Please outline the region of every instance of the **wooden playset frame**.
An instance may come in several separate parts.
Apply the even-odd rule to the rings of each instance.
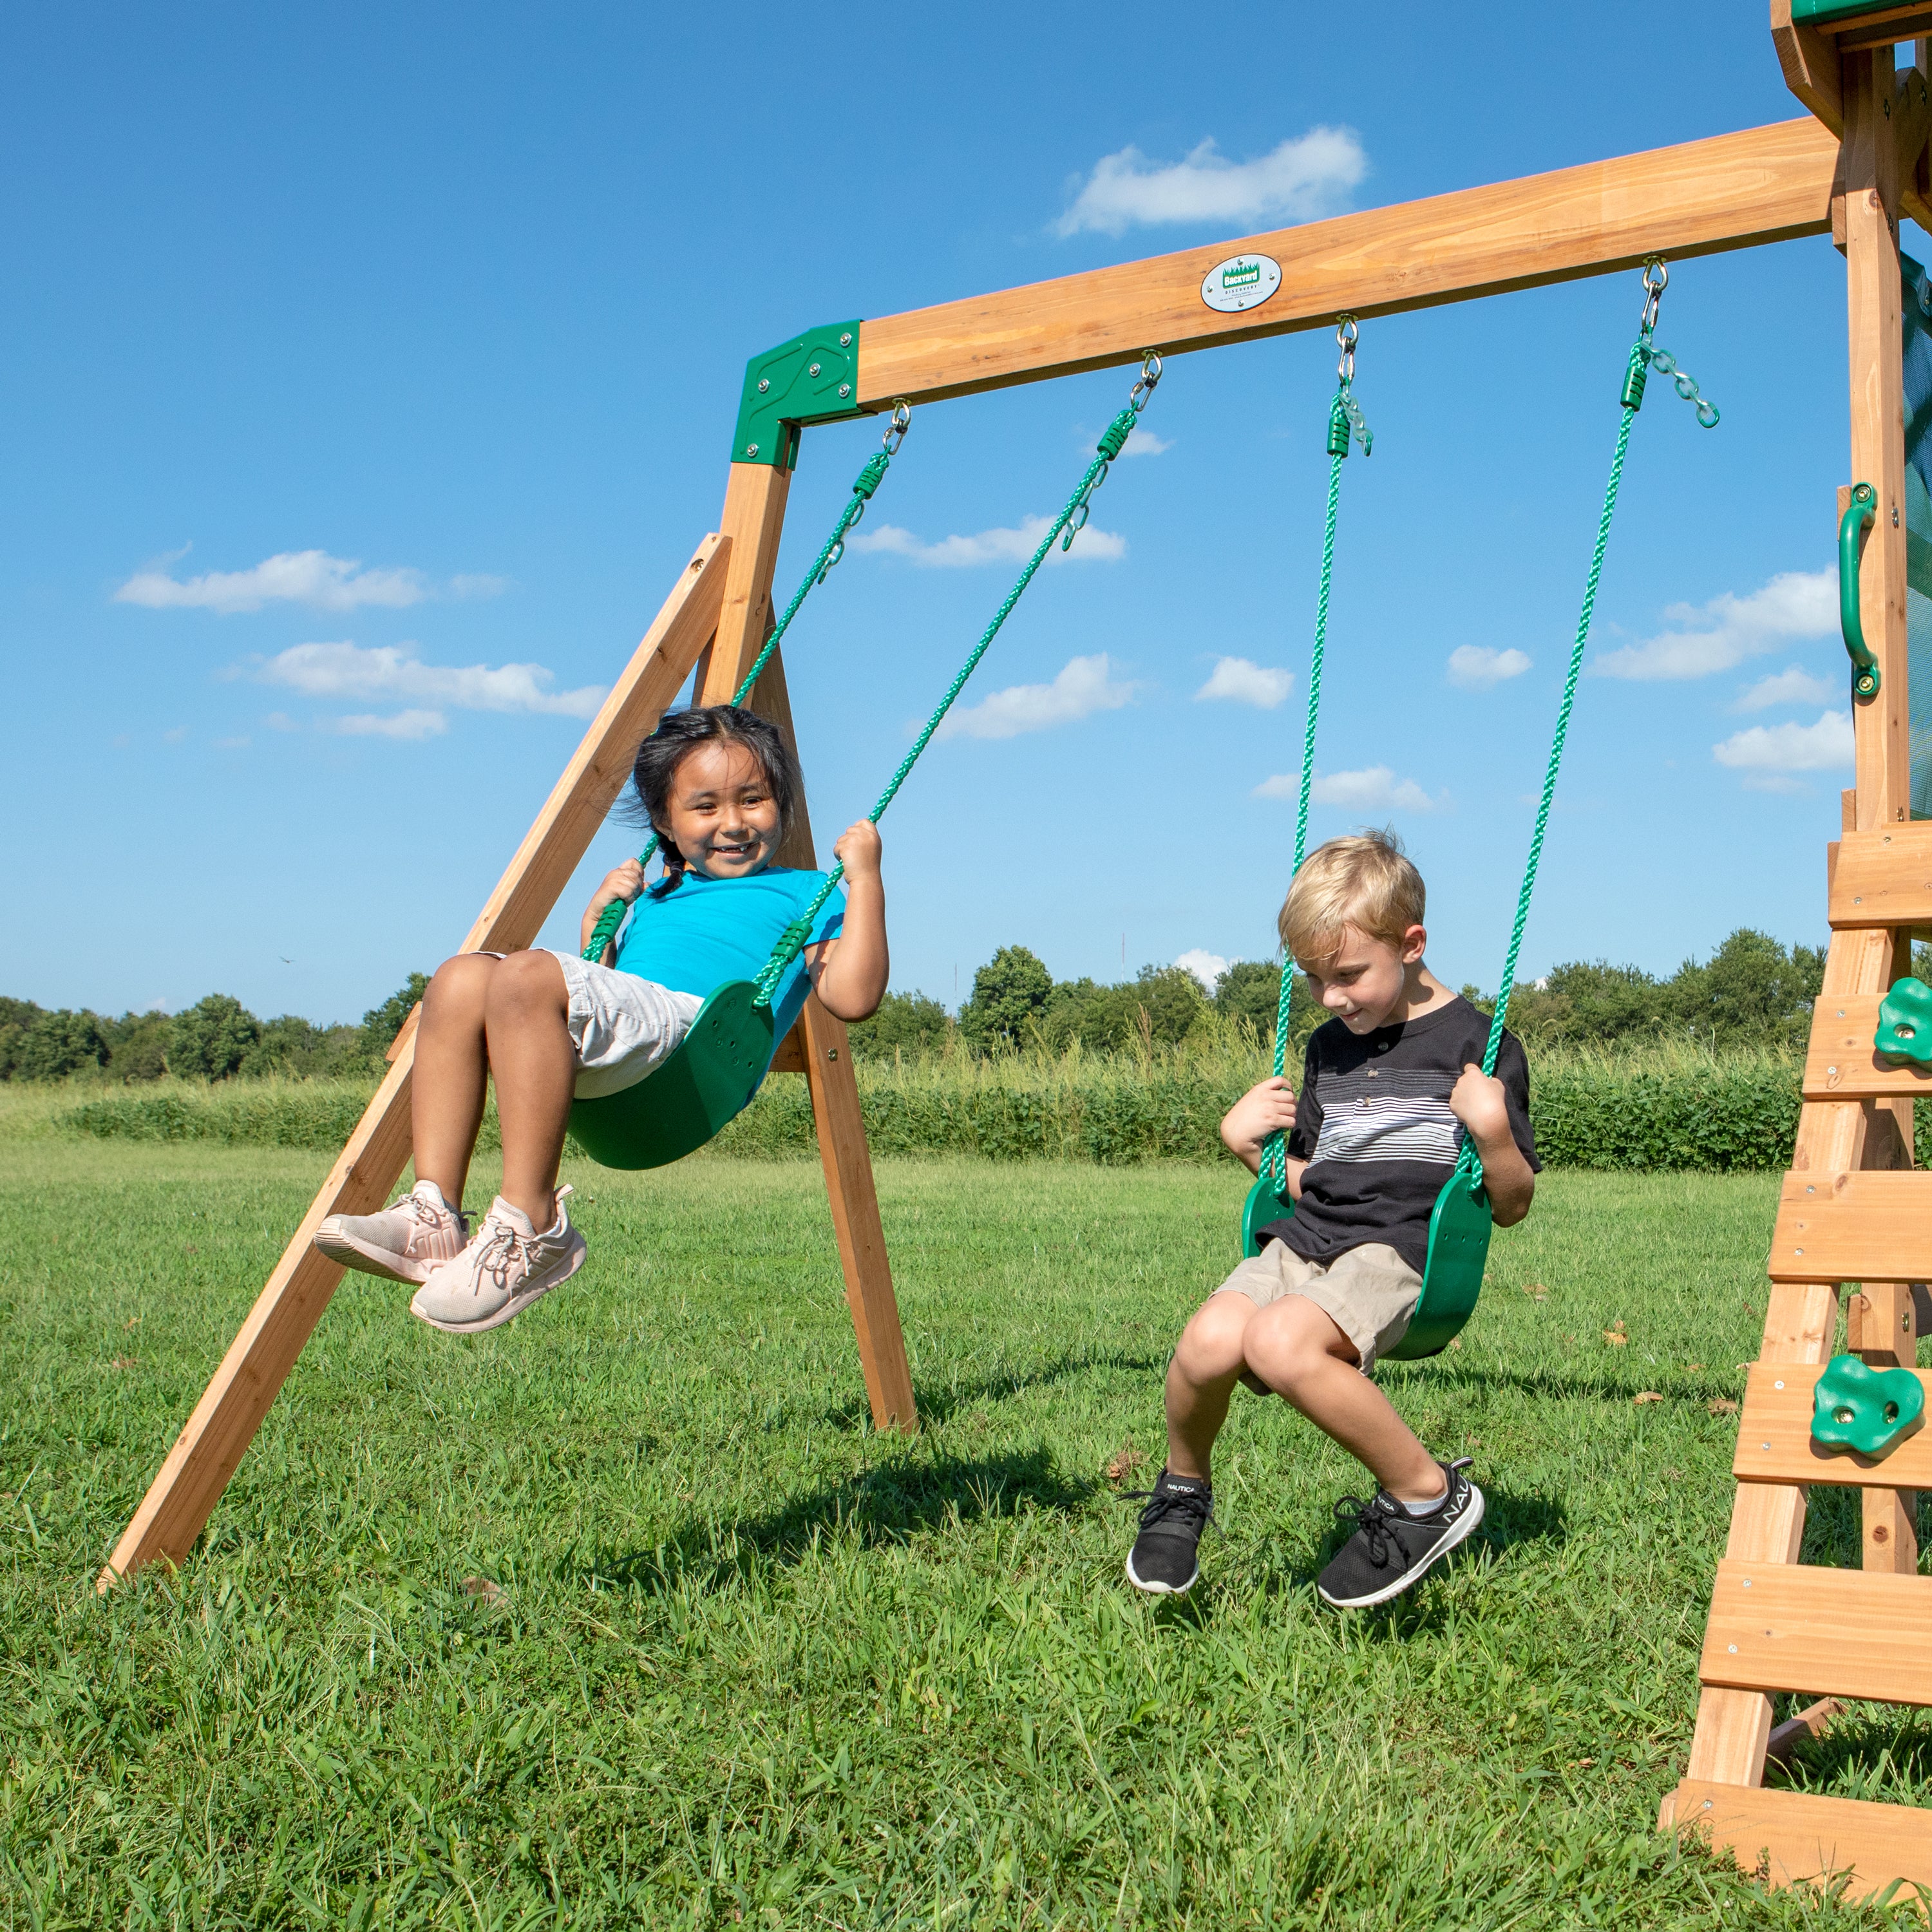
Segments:
[[[1772,0],[1772,35],[1788,84],[1810,112],[1796,120],[841,326],[753,362],[718,532],[703,538],[464,940],[465,951],[528,946],[621,791],[635,745],[694,676],[700,702],[728,699],[773,627],[772,586],[800,424],[889,409],[1243,341],[1632,268],[1829,232],[1846,257],[1852,476],[1878,493],[1861,574],[1863,628],[1882,674],[1877,698],[1855,705],[1856,779],[1827,866],[1832,939],[1808,1063],[1796,1153],[1777,1215],[1762,1345],[1743,1401],[1730,1539],[1718,1570],[1688,1774],[1664,1802],[1660,1826],[1702,1833],[1776,1883],[1841,1880],[1858,1895],[1906,1880],[1932,1900],[1932,1812],[1762,1787],[1766,1760],[1828,1720],[1833,1695],[1932,1705],[1932,1580],[1917,1575],[1916,1490],[1932,1486],[1932,1431],[1883,1460],[1822,1454],[1808,1438],[1811,1386],[1834,1349],[1840,1286],[1847,1288],[1847,1346],[1876,1366],[1916,1364],[1914,1277],[1932,1274],[1932,1177],[1910,1174],[1912,1106],[1932,1069],[1877,1059],[1871,1047],[1878,1000],[1909,964],[1913,932],[1932,926],[1932,826],[1910,820],[1900,213],[1932,228],[1928,166],[1932,43],[1913,39],[1916,65],[1897,68],[1897,45],[1932,30],[1932,5],[1876,7],[1858,0]],[[374,1211],[387,1199],[408,1161],[414,1015],[392,1050],[390,1069],[101,1574],[103,1589],[150,1562],[188,1555],[331,1297],[343,1271],[310,1245],[326,1215]],[[915,1429],[917,1416],[844,1027],[812,999],[774,1065],[806,1077],[872,1418],[879,1428]],[[1798,1564],[1809,1484],[1856,1484],[1862,1493],[1864,1563],[1859,1571]],[[1221,314],[1202,300],[1202,278],[1229,256],[1249,251],[1280,263],[1280,288],[1249,309]],[[782,654],[773,656],[752,701],[791,735]],[[772,377],[803,402],[746,436]],[[1772,1692],[1819,1693],[1824,1700],[1773,1732]],[[782,860],[816,862],[809,819],[802,807]]]

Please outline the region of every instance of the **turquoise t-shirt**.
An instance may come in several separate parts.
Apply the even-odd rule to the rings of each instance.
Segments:
[[[636,901],[619,943],[616,968],[674,989],[705,997],[725,981],[755,980],[785,927],[802,914],[828,875],[822,872],[770,867],[746,877],[714,880],[689,869],[677,888],[659,898],[646,893]],[[808,972],[802,955],[788,969],[772,1000],[776,1039],[782,1040],[796,1021],[809,990]],[[811,946],[836,936],[842,927],[844,896],[835,890],[822,908],[807,944]]]

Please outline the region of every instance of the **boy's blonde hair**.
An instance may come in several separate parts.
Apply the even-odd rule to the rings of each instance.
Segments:
[[[1400,948],[1407,929],[1424,922],[1426,888],[1393,831],[1383,829],[1329,840],[1308,856],[1294,877],[1277,920],[1280,935],[1288,957],[1306,965],[1324,965],[1340,952],[1347,926]]]

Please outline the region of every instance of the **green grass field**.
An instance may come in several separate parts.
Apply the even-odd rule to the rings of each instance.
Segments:
[[[1772,1178],[1550,1174],[1530,1221],[1497,1240],[1485,1304],[1454,1353],[1383,1372],[1394,1396],[1439,1450],[1473,1454],[1490,1514],[1476,1544],[1394,1614],[1346,1619],[1319,1610],[1310,1585],[1354,1468],[1280,1403],[1239,1395],[1216,1474],[1220,1518],[1192,1598],[1152,1607],[1122,1580],[1136,1488],[1160,1467],[1160,1378],[1182,1318],[1227,1268],[1239,1189],[1231,1169],[897,1162],[879,1180],[926,1430],[910,1442],[871,1433],[816,1165],[701,1160],[655,1177],[575,1172],[590,1266],[513,1327],[459,1343],[410,1321],[403,1289],[349,1277],[187,1567],[97,1600],[92,1580],[326,1165],[308,1152],[67,1141],[15,1115],[0,1166],[0,1525],[3,1525],[0,1926],[1685,1926],[1876,1923],[1880,1915],[1759,1892],[1726,1867],[1670,1852],[1648,1828],[1688,1745],[1707,1584],[1728,1516],[1734,1398],[1761,1324]],[[1810,1754],[1798,1775],[1846,1794],[1932,1803],[1932,1739],[1922,1724],[1866,1712]],[[1828,1498],[1813,1514],[1810,1557],[1856,1562],[1855,1516]]]

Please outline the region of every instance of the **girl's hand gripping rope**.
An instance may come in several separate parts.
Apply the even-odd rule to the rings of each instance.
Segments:
[[[644,861],[634,859],[626,861],[608,874],[596,891],[585,912],[581,926],[580,944],[587,949],[605,910],[614,904],[629,905],[642,893],[645,883]]]

